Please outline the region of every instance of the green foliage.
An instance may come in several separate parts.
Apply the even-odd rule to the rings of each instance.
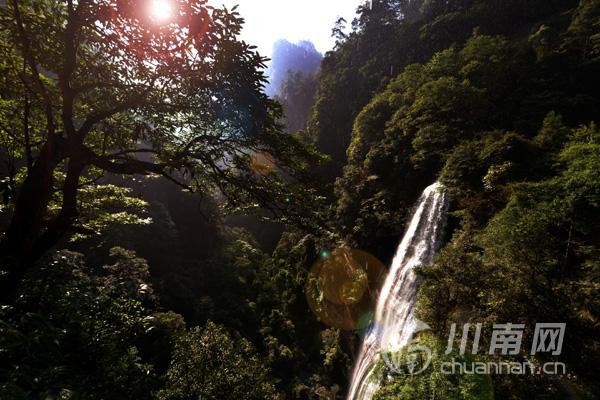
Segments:
[[[107,268],[105,276],[92,275],[80,254],[64,251],[40,265],[38,269],[27,278],[27,289],[14,307],[3,307],[1,322],[1,346],[4,359],[0,373],[3,381],[0,391],[2,398],[42,398],[62,395],[72,399],[137,398],[148,398],[160,381],[151,358],[143,352],[143,339],[154,324],[148,294],[152,289],[142,281],[145,264],[131,253],[116,248],[113,254],[118,257],[116,264]]]
[[[309,310],[305,292],[308,270],[317,259],[320,249],[326,244],[312,236],[299,233],[285,233],[273,255],[260,269],[254,284],[257,289],[258,296],[254,306],[260,318],[262,340],[275,374],[281,380],[283,385],[310,398],[318,398],[318,394],[336,392],[345,381],[351,365],[347,348],[343,345],[345,338],[344,333],[323,326],[313,314],[306,314]],[[311,375],[307,375],[305,371],[310,371]]]
[[[319,76],[318,71],[308,74],[304,74],[300,71],[293,72],[289,70],[287,77],[282,84],[277,100],[281,102],[284,108],[286,130],[291,133],[306,129],[307,123],[310,115],[310,111],[313,104]]]
[[[572,21],[565,35],[566,39],[562,46],[563,50],[583,59],[597,62],[600,55],[600,35],[598,32],[598,25],[600,22],[600,13],[599,11],[600,5],[597,0],[583,0],[580,5],[575,11],[573,15]]]
[[[373,2],[373,8],[368,3],[358,8],[358,17],[352,24],[354,30],[338,42],[335,51],[326,54],[322,64],[319,86],[311,120],[309,124],[309,132],[321,151],[331,156],[331,163],[320,166],[320,171],[329,183],[342,175],[346,160],[345,151],[353,139],[353,123],[363,108],[397,75],[413,63],[425,63],[438,53],[453,46],[460,49],[469,39],[475,30],[480,31],[479,39],[470,43],[463,51],[466,68],[464,73],[469,74],[473,84],[480,87],[478,79],[494,76],[493,82],[488,81],[484,84],[497,95],[515,96],[515,92],[521,92],[519,85],[508,69],[516,62],[514,51],[510,53],[511,41],[496,35],[514,36],[521,35],[532,27],[538,28],[541,21],[548,23],[560,21],[562,15],[579,5],[577,0],[559,1],[547,1],[541,0],[494,2],[479,0],[455,1],[416,1],[387,0]],[[550,75],[533,77],[543,82],[557,77]],[[501,115],[501,122],[511,121],[509,115]],[[593,23],[587,22],[588,32],[592,29]],[[512,84],[508,87],[503,84],[507,81]],[[550,52],[558,51],[555,46]]]
[[[515,183],[509,178],[505,189],[509,194],[506,204],[493,206],[493,197],[497,189],[480,198],[488,207],[499,208],[489,222],[474,210],[472,198],[465,198],[470,192],[457,190],[458,203],[466,207],[457,214],[462,228],[455,232],[450,244],[442,251],[435,265],[419,269],[424,281],[420,294],[420,316],[427,321],[431,321],[440,332],[444,332],[449,322],[459,320],[466,311],[471,318],[490,323],[499,321],[521,321],[530,325],[543,321],[564,321],[569,326],[562,359],[579,379],[580,390],[594,390],[595,380],[592,367],[598,360],[597,345],[600,286],[597,276],[597,259],[599,250],[593,239],[600,222],[600,182],[598,172],[600,157],[597,128],[593,125],[572,130],[559,152],[548,157],[557,163],[555,173],[538,182]],[[565,128],[558,124],[559,118],[550,114],[537,138],[554,136],[553,132],[564,134]],[[461,177],[448,180],[454,185]],[[484,158],[470,164],[486,163]],[[527,332],[526,340],[531,341],[531,332]],[[463,158],[462,162],[466,165],[469,159]],[[449,163],[457,159],[459,152]],[[464,179],[462,188],[468,185]],[[471,221],[477,221],[478,229]],[[507,388],[502,386],[498,393]]]
[[[309,311],[305,291],[308,272],[321,251],[338,238],[386,259],[392,254],[412,204],[425,186],[440,178],[450,190],[452,200],[448,242],[433,265],[421,267],[418,315],[433,327],[433,333],[418,340],[436,350],[433,367],[422,376],[396,376],[381,365],[377,373],[383,384],[375,398],[450,399],[593,398],[598,389],[600,297],[598,231],[600,224],[600,133],[598,123],[599,2],[595,0],[421,1],[385,0],[362,6],[349,34],[337,27],[336,48],[325,56],[318,76],[291,75],[283,88],[281,101],[287,106],[288,130],[308,129],[300,135],[282,135],[281,108],[262,93],[264,59],[237,38],[243,20],[235,11],[190,6],[189,25],[172,24],[147,31],[134,3],[77,2],[77,19],[67,3],[39,1],[12,2],[0,10],[0,121],[2,220],[17,216],[6,237],[30,259],[41,245],[55,246],[65,234],[78,241],[67,244],[90,257],[64,251],[28,272],[17,301],[0,313],[0,398],[142,399],[243,398],[341,398],[358,337],[323,325]],[[569,375],[561,377],[447,376],[435,372],[450,355],[441,356],[450,322],[483,321],[486,332],[494,322],[567,322],[563,356]],[[284,221],[310,229],[311,234],[294,229],[284,234],[273,254],[263,252],[246,232],[224,226],[219,206],[241,211],[267,205]],[[105,177],[105,172],[165,177],[218,198],[200,202],[153,179]],[[310,180],[313,167],[325,181],[320,193],[332,202],[333,217],[309,187],[291,185]],[[275,168],[251,169],[256,152],[272,155]],[[188,57],[188,44],[207,57]],[[551,359],[540,353],[531,359],[538,364]],[[166,52],[172,40],[185,45]],[[110,34],[125,26],[128,36]],[[525,331],[525,344],[530,344],[533,332]],[[70,90],[79,91],[69,108]],[[317,149],[330,156],[327,164]],[[70,44],[76,47],[74,64]]]
[[[486,77],[494,76],[494,83],[498,86],[496,78],[499,69],[508,67],[502,60],[503,54],[508,52],[506,41],[501,38],[475,35],[471,38],[460,53],[451,49],[436,54],[427,64],[409,66],[366,106],[356,119],[352,142],[348,150],[349,163],[344,169],[344,175],[337,183],[338,206],[337,210],[343,229],[362,245],[370,248],[375,243],[388,239],[382,235],[396,236],[408,209],[426,182],[433,180],[435,175],[450,154],[450,149],[474,137],[479,130],[491,128],[490,123],[494,122],[492,105],[501,89],[495,88],[493,93],[483,84]],[[498,63],[484,63],[475,56],[478,52],[498,54]],[[387,233],[372,235],[373,228]],[[388,190],[398,184],[403,190]]]
[[[247,341],[243,340],[234,340],[224,328],[209,321],[203,329],[195,328],[179,337],[176,341],[170,368],[167,373],[167,383],[165,388],[158,393],[158,399],[164,400],[203,399],[221,399],[228,396],[238,399],[280,399],[270,379],[268,371]]]
[[[564,79],[574,79],[578,82],[594,81],[590,75],[572,77],[567,70],[563,78],[551,72],[557,62],[571,63],[575,69],[588,62],[565,52],[560,46],[569,43],[568,34],[545,44],[551,58],[535,60],[528,53],[534,41],[527,44],[507,37],[481,34],[482,30],[490,28],[483,25],[461,44],[433,54],[427,63],[409,65],[364,107],[355,120],[347,152],[348,162],[341,177],[336,181],[337,215],[342,231],[360,247],[366,247],[386,256],[391,253],[391,246],[406,218],[406,212],[426,184],[434,180],[444,164],[443,179],[455,187],[470,186],[473,197],[481,190],[492,191],[502,197],[502,185],[509,180],[536,179],[552,168],[554,161],[538,154],[560,148],[565,139],[565,129],[557,116],[559,111],[567,115],[569,121],[587,122],[592,115],[586,110],[597,109],[598,100],[585,87],[575,83],[570,93],[563,86]],[[579,9],[572,10],[572,24],[581,24],[581,13],[590,14],[590,5],[582,3]],[[553,21],[552,29],[572,30],[564,20]],[[538,131],[542,118],[546,117],[545,127],[532,144],[528,139]],[[595,34],[592,26],[585,24],[587,36]],[[493,209],[478,210],[489,218]],[[319,99],[313,119],[321,121],[318,117]],[[324,67],[322,83],[328,78]],[[510,13],[512,4],[501,12]],[[406,28],[415,21],[402,22]],[[481,5],[477,12],[482,12],[487,6]],[[356,37],[368,35],[365,30]],[[470,157],[474,162],[462,161]],[[449,11],[440,9],[434,13]],[[336,53],[343,54],[343,48]]]
[[[223,204],[233,210],[269,206],[288,221],[306,225],[313,224],[310,213],[299,208],[314,197],[309,182],[308,161],[318,159],[316,151],[297,136],[285,135],[279,122],[282,115],[281,106],[263,93],[265,60],[249,45],[239,40],[243,20],[235,10],[210,7],[200,0],[172,2],[174,17],[159,23],[146,14],[143,2],[107,3],[103,1],[60,3],[44,0],[31,0],[24,2],[9,2],[0,9],[0,52],[5,56],[0,67],[4,71],[0,89],[0,143],[5,144],[10,168],[1,172],[9,190],[2,190],[11,206],[7,213],[11,223],[4,231],[0,255],[10,266],[7,286],[15,286],[27,265],[31,260],[35,261],[65,237],[77,233],[76,239],[95,233],[116,222],[145,223],[134,210],[144,205],[119,188],[99,184],[106,174],[162,176],[188,190],[196,190],[206,195],[223,194]],[[269,153],[277,167],[264,173],[252,167],[255,153]],[[17,180],[18,167],[25,164],[22,180]]]
[[[148,398],[154,393],[159,399],[196,398],[200,395],[218,399],[235,392],[236,398],[289,398],[295,390],[315,396],[319,393],[339,391],[351,362],[343,346],[344,336],[339,331],[326,329],[312,315],[308,315],[304,291],[307,263],[317,255],[313,238],[288,234],[273,259],[263,254],[243,232],[234,230],[226,235],[225,245],[213,250],[213,256],[201,261],[189,262],[186,267],[171,263],[170,276],[162,281],[150,276],[148,263],[133,252],[117,247],[112,249],[105,265],[99,268],[76,253],[62,252],[28,279],[24,286],[22,301],[16,309],[8,308],[2,317],[3,338],[1,345],[8,362],[1,371],[4,382],[2,396],[64,395],[73,398]],[[157,305],[159,301],[185,314],[190,324],[205,327],[188,330],[182,316],[172,311],[162,311]],[[19,317],[23,310],[29,310],[25,316]],[[157,282],[157,290],[149,282]]]
[[[376,374],[383,378],[384,384],[374,395],[373,400],[397,399],[402,400],[425,399],[434,398],[464,400],[494,400],[493,387],[490,377],[486,375],[470,374],[458,375],[441,373],[449,367],[442,368],[442,363],[457,362],[475,362],[475,358],[460,356],[454,353],[444,354],[444,344],[429,335],[422,335],[413,343],[417,345],[426,346],[432,350],[432,358],[430,366],[421,374],[413,375],[408,374],[404,375],[391,373],[388,367],[382,362],[378,365]],[[398,356],[391,356],[399,365],[403,365],[407,362],[409,354],[402,354]]]
[[[597,127],[589,121],[597,121],[600,100],[593,88],[598,82],[597,36],[600,5],[597,1],[536,2],[538,1],[419,2],[418,18],[381,13],[395,8],[387,1],[371,13],[363,9],[355,27],[324,60],[316,102],[309,128],[320,146],[343,171],[335,184],[336,215],[340,230],[349,242],[385,258],[390,257],[404,226],[409,210],[423,188],[439,178],[451,191],[450,239],[434,265],[419,269],[424,280],[419,297],[420,318],[433,326],[435,335],[445,336],[450,322],[482,321],[488,324],[515,320],[532,326],[543,321],[566,321],[572,340],[562,357],[571,375],[558,381],[543,377],[522,380],[512,377],[493,377],[493,394],[499,398],[523,398],[537,394],[555,399],[566,393],[577,393],[582,398],[593,397],[597,379],[592,367],[597,361],[597,268],[598,203]],[[431,398],[429,380],[417,378],[406,383],[394,377],[397,386],[386,397]],[[395,24],[375,24],[375,14],[396,20]],[[347,148],[347,159],[335,152],[334,141]],[[461,398],[457,391],[441,398]],[[415,50],[396,54],[405,45]],[[387,55],[378,53],[386,47]]]

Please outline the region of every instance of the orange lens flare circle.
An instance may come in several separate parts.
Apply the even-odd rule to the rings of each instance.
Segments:
[[[382,280],[385,276],[385,267],[376,257],[364,251],[342,247],[330,252],[323,252],[321,257],[312,267],[308,275],[305,292],[309,307],[319,320],[329,326],[348,331],[364,329],[371,322]]]
[[[250,162],[250,168],[256,173],[260,175],[266,175],[274,169],[275,165],[275,159],[270,153],[266,152],[257,152],[251,155]]]

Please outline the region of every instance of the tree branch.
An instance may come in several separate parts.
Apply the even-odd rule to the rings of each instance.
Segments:
[[[144,100],[144,96],[138,96],[138,97],[130,99],[116,106],[111,109],[98,112],[87,117],[81,127],[78,131],[78,135],[83,138],[88,133],[92,130],[95,125],[112,116],[118,113],[126,111],[134,108],[139,105],[143,104]]]
[[[179,186],[189,191],[193,191],[192,187],[178,180],[166,172],[166,169],[172,166],[170,166],[128,158],[119,158],[120,162],[116,162],[111,159],[111,156],[98,156],[89,149],[84,147],[85,154],[91,164],[108,172],[126,175],[143,175],[156,174],[160,175]]]
[[[43,99],[45,103],[45,110],[47,119],[48,131],[48,137],[50,141],[54,139],[55,125],[52,107],[52,103],[49,92],[47,88],[40,78],[35,59],[31,52],[31,45],[24,26],[19,6],[18,0],[12,0],[12,5],[14,10],[16,23],[19,33],[24,60],[25,60],[31,70],[33,79],[38,87]]]
[[[110,158],[113,158],[129,154],[144,153],[158,154],[158,151],[151,149],[126,149],[128,150],[124,150],[114,153],[108,154],[104,157]]]
[[[77,61],[76,54],[76,38],[78,15],[78,10],[74,9],[72,0],[67,1],[68,14],[67,23],[64,34],[64,42],[65,54],[63,67],[59,74],[59,86],[61,90],[63,99],[62,116],[64,128],[68,138],[75,135],[75,129],[73,121],[73,109],[75,94],[70,85],[71,77],[75,70]]]

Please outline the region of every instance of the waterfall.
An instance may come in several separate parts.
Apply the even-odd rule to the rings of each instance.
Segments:
[[[374,322],[365,337],[355,365],[347,400],[370,400],[380,384],[371,379],[380,351],[397,351],[410,342],[417,327],[417,322],[412,313],[418,287],[417,277],[413,270],[415,266],[431,264],[440,246],[445,225],[448,206],[448,198],[446,192],[438,182],[425,189],[418,201],[407,230],[398,247],[391,266],[378,298]]]

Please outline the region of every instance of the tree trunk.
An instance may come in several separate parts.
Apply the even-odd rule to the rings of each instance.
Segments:
[[[83,158],[79,156],[71,156],[69,160],[66,177],[62,191],[63,196],[61,210],[59,214],[47,227],[43,233],[35,243],[32,252],[32,260],[36,260],[40,258],[49,250],[54,247],[69,230],[78,216],[77,203],[77,194],[79,183],[79,179],[86,164]]]
[[[39,156],[33,165],[23,183],[16,200],[14,212],[9,226],[0,244],[0,262],[5,273],[0,280],[0,299],[5,300],[10,300],[14,298],[18,285],[24,276],[28,266],[35,261],[34,248],[42,228],[53,187],[53,173],[61,158],[60,152],[57,145],[56,140],[48,140],[41,149]]]

